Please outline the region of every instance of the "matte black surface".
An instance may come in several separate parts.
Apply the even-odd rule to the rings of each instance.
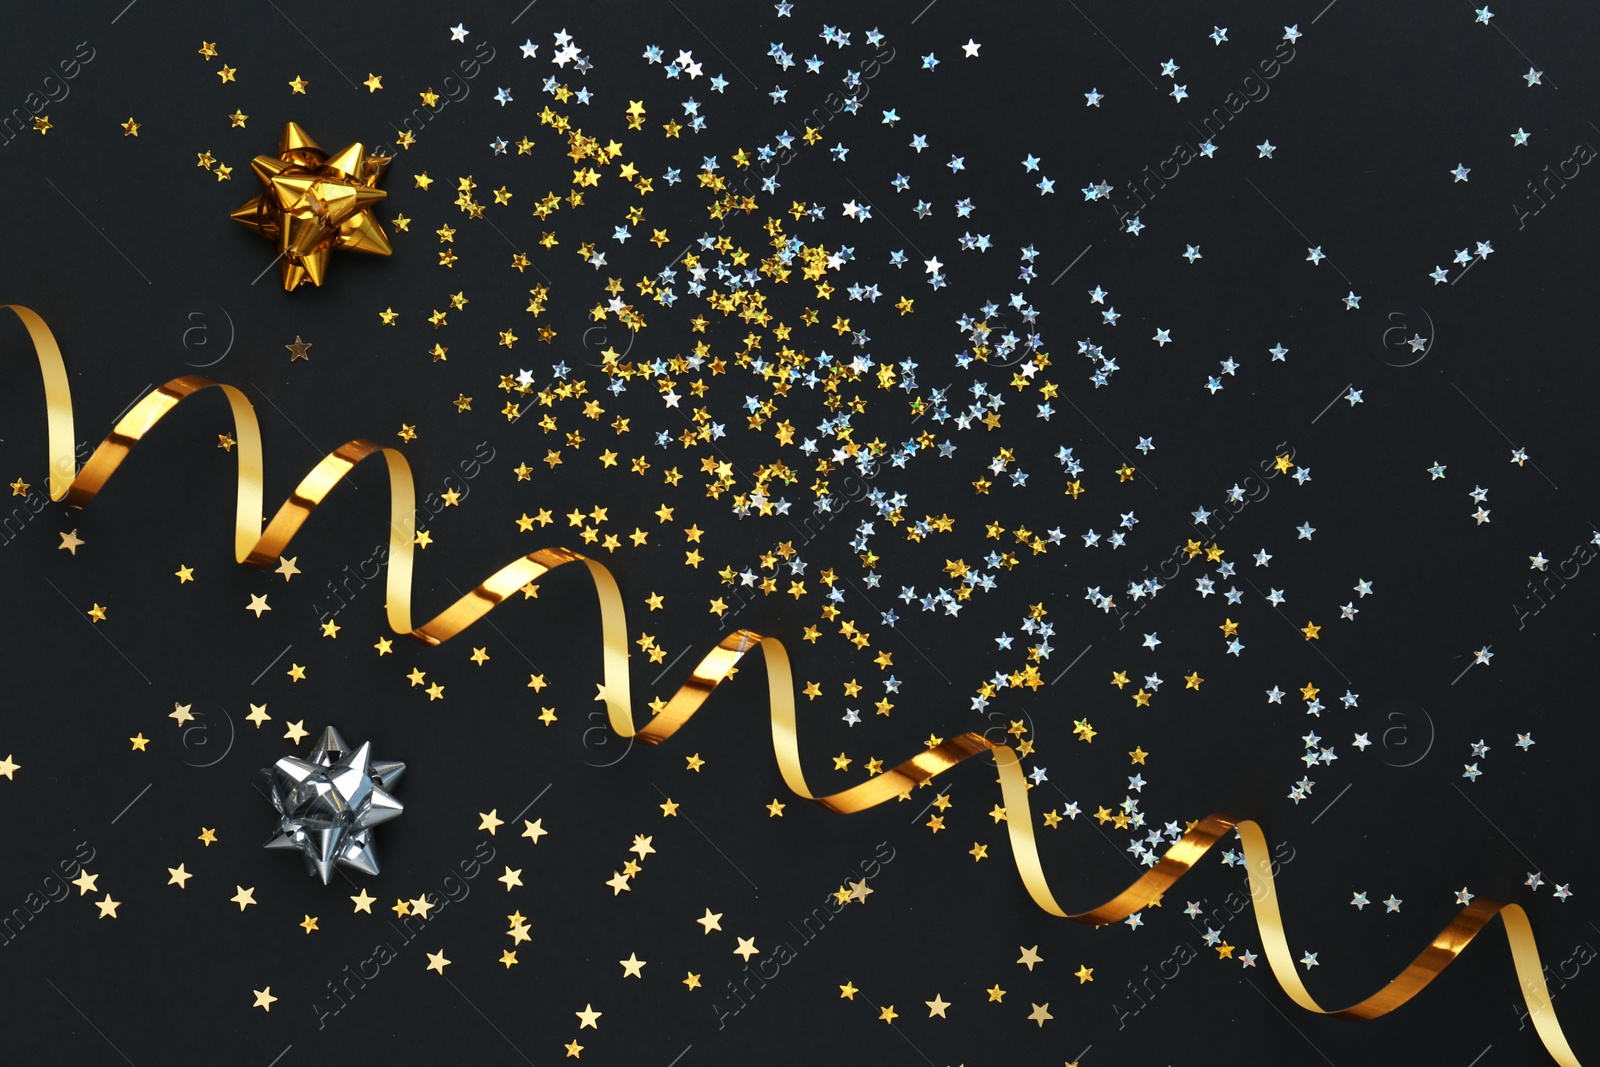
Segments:
[[[438,541],[417,556],[418,622],[522,551],[577,540],[563,513],[609,506],[608,531],[649,530],[649,545],[599,554],[673,667],[634,660],[638,700],[666,691],[732,625],[780,636],[825,698],[800,702],[808,773],[819,790],[858,781],[869,754],[893,763],[937,736],[1025,721],[1050,778],[1033,797],[1087,812],[1040,837],[1061,900],[1088,908],[1141,869],[1086,813],[1121,801],[1135,772],[1154,825],[1220,810],[1261,820],[1283,861],[1279,884],[1293,948],[1322,955],[1307,983],[1326,1004],[1365,997],[1395,973],[1454,915],[1457,888],[1524,904],[1533,919],[1563,1022],[1581,1056],[1597,1052],[1592,771],[1595,576],[1585,565],[1529,595],[1595,536],[1592,169],[1528,190],[1596,144],[1594,17],[1576,4],[1472,20],[1471,4],[1195,5],[872,5],[618,4],[169,5],[16,7],[0,40],[0,114],[49,92],[52,130],[0,144],[0,300],[34,307],[57,331],[71,370],[79,440],[94,445],[129,402],[176,374],[203,373],[246,389],[264,424],[269,509],[323,453],[358,435],[391,445],[405,422],[420,493],[466,492],[424,524]],[[583,576],[559,572],[460,640],[380,657],[382,579],[329,596],[384,543],[387,501],[381,470],[362,470],[306,526],[293,582],[232,562],[232,456],[212,444],[230,425],[220,396],[186,401],[83,512],[45,503],[43,396],[20,325],[0,322],[0,475],[34,483],[0,544],[5,686],[0,746],[23,766],[0,790],[5,832],[0,914],[39,906],[1,945],[0,1060],[17,1063],[555,1062],[575,1036],[599,1063],[1217,1064],[1222,1063],[1542,1064],[1497,928],[1411,1005],[1367,1024],[1319,1018],[1293,1008],[1265,970],[1215,958],[1204,928],[1260,952],[1248,911],[1226,915],[1243,873],[1208,859],[1140,929],[1089,930],[1035,910],[1012,870],[988,770],[954,770],[946,833],[929,834],[928,799],[843,818],[788,797],[769,753],[762,672],[753,662],[676,739],[635,752],[600,728],[598,616]],[[705,495],[697,449],[652,442],[688,424],[645,382],[604,394],[599,350],[631,339],[589,318],[607,276],[656,274],[708,227],[700,159],[768,143],[876,57],[870,91],[722,232],[765,255],[764,218],[804,199],[828,214],[791,232],[856,251],[842,278],[883,286],[884,300],[820,306],[869,330],[877,361],[917,360],[921,393],[948,385],[957,408],[975,377],[1008,395],[1003,430],[955,433],[904,413],[909,393],[871,389],[855,438],[897,442],[929,428],[959,449],[883,470],[870,484],[956,526],[917,545],[877,518],[880,589],[868,589],[851,538],[874,515],[865,484],[830,523],[808,525],[807,462],[788,518],[739,519]],[[394,160],[382,218],[412,217],[390,260],[337,257],[324,289],[282,293],[267,244],[226,218],[257,190],[247,166],[294,119],[329,148],[390,143],[421,89],[465,86]],[[282,725],[300,719],[407,762],[404,817],[381,828],[373,916],[261,844],[273,820],[256,771],[290,751]],[[684,182],[642,198],[608,177],[581,208],[535,220],[533,202],[572,183],[560,136],[537,120],[550,74],[595,99],[562,109],[650,176],[682,167]],[[994,300],[1002,328],[1026,332],[1008,294],[1024,290],[1063,392],[1048,423],[1007,385],[1013,367],[956,368],[957,319]],[[681,291],[675,308],[651,305],[628,358],[669,358],[703,339],[727,359],[749,328]],[[542,389],[559,359],[588,379],[605,421],[562,407],[558,435],[500,415],[499,377],[528,367]],[[1041,691],[1004,690],[984,714],[968,709],[974,687],[1022,659],[995,646],[1040,602],[1056,629]],[[833,633],[806,644],[826,567],[902,682],[893,717],[872,715],[883,673]],[[780,456],[770,429],[746,430],[743,398],[772,388],[733,365],[705,397],[740,475]],[[702,606],[782,540],[801,549],[810,595],[760,597],[720,623]],[[1191,537],[1225,546],[1245,602],[1195,595],[1203,556],[1138,604],[1124,594]],[[950,584],[943,562],[1011,549],[1023,558],[954,618],[893,598]],[[740,1007],[735,936],[794,957]],[[1124,184],[1160,174],[1214,107],[1217,152],[1149,182],[1140,208]],[[113,921],[52,874],[86,860],[123,909]],[[982,536],[994,521],[1067,535],[1043,556]],[[805,919],[875,862],[874,896],[808,928]],[[1029,485],[971,492],[1000,446],[1015,448]],[[807,438],[826,415],[819,391],[794,390],[779,410]],[[640,54],[693,50],[707,77],[667,82]],[[426,892],[447,902],[411,937],[386,906]],[[605,885],[639,833],[657,849],[620,897]],[[1105,681],[1115,670],[1166,679],[1147,710]],[[563,27],[596,63],[587,76],[547,61]],[[659,130],[693,94],[709,127],[670,141]],[[1077,340],[1102,344],[1121,369],[1095,390]],[[514,909],[533,926],[513,968],[497,963]],[[770,43],[826,60],[819,76],[773,66]],[[1139,519],[1121,550],[1081,545],[1132,510]],[[604,447],[650,458],[647,478],[599,468]],[[486,223],[449,205],[459,175],[474,176]],[[819,303],[794,283],[771,290],[780,320]],[[1085,464],[1083,497],[1062,496],[1061,446]],[[574,427],[591,439],[552,471],[539,459]],[[1301,737],[1314,729],[1340,758],[1307,771]],[[527,804],[551,834],[534,847],[510,819]],[[458,290],[471,299],[440,331],[423,320]],[[855,678],[866,722],[845,726],[841,685]],[[795,344],[853,353],[848,338],[812,329]],[[385,942],[397,958],[331,996]],[[681,566],[688,523],[705,529],[699,569]],[[609,236],[635,202],[647,215],[625,246]],[[1175,104],[1159,66],[1172,55],[1190,97]],[[1123,316],[1113,328],[1084,294],[1098,284]],[[435,703],[403,676],[415,666],[447,689]],[[1285,452],[1313,478],[1260,477]],[[543,274],[552,288],[545,316],[522,310]],[[177,701],[205,717],[186,734],[166,716]],[[511,520],[540,508],[557,524],[520,534]],[[1039,278],[1022,287],[1017,248],[1032,244]],[[235,169],[228,182],[194,165],[204,150]],[[1328,709],[1309,718],[1296,690],[1312,682]],[[1495,250],[1465,270],[1450,258],[1480,241]],[[1222,619],[1240,621],[1243,655],[1227,655]],[[938,257],[951,284],[929,289],[922,260]],[[1240,365],[1214,396],[1203,385],[1229,357]],[[1492,522],[1474,523],[1473,487],[1487,487]],[[623,109],[641,98],[647,130],[625,131]],[[607,251],[602,271],[574,255],[583,240]],[[844,50],[816,38],[825,23],[853,33]],[[876,206],[862,226],[840,217],[849,200]],[[993,236],[989,253],[960,250],[968,230]],[[642,981],[618,976],[630,952],[648,961]],[[492,837],[476,828],[491,807],[509,821]],[[1090,586],[1118,596],[1110,614],[1084,598]],[[954,1005],[945,1020],[923,1016],[935,992]],[[182,861],[195,878],[180,892],[164,872]],[[268,1014],[249,1007],[265,984],[280,998]],[[597,1030],[576,1028],[586,1003],[605,1013]],[[274,719],[259,731],[243,717],[263,701]],[[528,135],[531,156],[487,147]],[[1223,522],[1235,483],[1250,501]],[[1304,32],[1284,58],[1283,23]]]

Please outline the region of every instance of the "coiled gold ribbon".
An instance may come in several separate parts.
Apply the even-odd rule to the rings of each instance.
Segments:
[[[1297,973],[1280,916],[1268,844],[1257,823],[1216,813],[1201,820],[1167,851],[1158,863],[1113,899],[1088,911],[1070,914],[1057,902],[1042,871],[1025,778],[1016,751],[971,732],[951,738],[856,786],[831,795],[814,795],[804,777],[798,746],[793,682],[787,652],[779,640],[747,630],[734,631],[707,654],[662,710],[640,728],[633,719],[624,606],[615,579],[603,565],[566,548],[541,548],[502,567],[431,620],[414,628],[411,615],[415,488],[409,465],[399,451],[356,438],[327,455],[306,475],[262,531],[262,444],[254,408],[239,389],[198,376],[177,377],[149,393],[124,415],[79,471],[75,468],[72,403],[63,357],[46,323],[22,305],[0,305],[14,312],[26,326],[37,354],[47,397],[51,498],[79,508],[90,502],[139,440],[184,398],[207,388],[220,388],[232,408],[238,463],[234,556],[241,562],[264,568],[278,558],[317,505],[359,462],[381,452],[386,461],[391,489],[390,547],[386,580],[388,621],[393,630],[434,646],[460,634],[527,583],[568,562],[586,566],[600,601],[604,682],[597,697],[607,705],[610,726],[620,735],[655,745],[671,736],[689,720],[747,652],[760,647],[766,664],[774,754],[784,780],[793,793],[840,813],[858,812],[889,801],[976,755],[989,754],[998,768],[1012,853],[1022,882],[1035,903],[1049,914],[1096,926],[1119,921],[1159,899],[1232,829],[1240,835],[1263,953],[1278,984],[1297,1005],[1311,1012],[1363,1019],[1385,1016],[1423,990],[1497,915],[1503,924],[1530,1017],[1545,1048],[1561,1067],[1580,1067],[1551,1005],[1535,938],[1521,906],[1479,897],[1466,906],[1401,973],[1373,995],[1342,1009],[1325,1009],[1312,998]]]

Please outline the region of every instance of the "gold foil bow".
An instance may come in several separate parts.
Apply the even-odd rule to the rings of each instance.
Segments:
[[[63,360],[51,331],[37,314],[22,306],[0,305],[15,312],[31,334],[46,389],[51,498],[81,508],[95,496],[136,443],[183,399],[209,387],[221,388],[230,403],[238,447],[235,559],[263,568],[276,560],[317,505],[364,458],[383,453],[391,489],[390,546],[386,579],[388,624],[396,631],[435,646],[461,633],[531,581],[566,563],[582,563],[592,579],[601,611],[603,678],[596,699],[606,703],[610,725],[620,735],[657,745],[682,728],[748,651],[761,650],[765,661],[774,754],[784,781],[795,794],[836,812],[854,813],[888,802],[974,756],[989,754],[998,772],[1009,840],[1019,877],[1036,905],[1051,915],[1094,926],[1117,922],[1155,902],[1227,834],[1237,830],[1245,859],[1256,924],[1270,972],[1291,1001],[1309,1012],[1366,1020],[1389,1014],[1425,988],[1498,916],[1504,928],[1525,1003],[1544,1048],[1560,1067],[1581,1067],[1554,1013],[1532,929],[1522,907],[1481,897],[1468,904],[1403,971],[1371,996],[1341,1009],[1324,1008],[1310,995],[1296,969],[1277,900],[1270,848],[1258,824],[1222,814],[1208,815],[1184,834],[1151,869],[1110,900],[1092,909],[1071,914],[1058,903],[1045,876],[1034,835],[1027,781],[1016,750],[972,732],[953,737],[854,787],[822,797],[809,790],[799,753],[794,686],[787,653],[781,641],[745,629],[733,632],[707,653],[661,711],[639,728],[633,717],[625,612],[620,590],[607,567],[561,546],[537,550],[508,563],[426,623],[413,627],[411,608],[415,490],[408,462],[399,451],[356,438],[322,459],[304,478],[262,531],[263,466],[260,432],[253,408],[242,391],[197,375],[173,379],[143,397],[122,417],[80,471],[75,467],[71,396]]]
[[[389,157],[368,156],[362,143],[354,143],[330,157],[297,123],[289,122],[282,132],[277,156],[260,155],[250,166],[264,188],[262,193],[230,214],[232,218],[278,244],[283,287],[290,292],[306,280],[320,287],[334,248],[386,256],[392,252],[387,236],[371,210],[387,193],[375,187],[389,164]]]

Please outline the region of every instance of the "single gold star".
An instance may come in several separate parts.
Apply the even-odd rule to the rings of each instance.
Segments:
[[[1042,1005],[1036,1004],[1032,1004],[1033,1012],[1027,1017],[1031,1021],[1035,1021],[1041,1029],[1044,1022],[1055,1018],[1048,1012],[1048,1002]]]
[[[936,1017],[947,1018],[946,1011],[951,1005],[949,1003],[942,1000],[942,996],[936,993],[935,998],[930,1001],[924,1002],[929,1009],[929,1018]]]
[[[486,830],[494,835],[498,826],[503,825],[503,820],[499,819],[497,815],[497,809],[493,809],[488,813],[479,813],[480,817],[480,823],[479,830]]]
[[[97,880],[99,876],[91,874],[85,869],[81,869],[79,878],[73,880],[72,884],[76,885],[80,890],[80,896],[86,895],[92,891],[98,891]]]
[[[1301,631],[1305,636],[1308,641],[1314,639],[1319,639],[1320,631],[1321,627],[1313,623],[1308,621],[1308,623]]]
[[[354,905],[355,912],[371,914],[371,905],[378,899],[367,894],[363,887],[357,895],[350,897]]]
[[[275,571],[284,577],[286,582],[291,580],[292,576],[301,573],[296,565],[297,557],[280,557],[279,564]]]
[[[258,620],[263,612],[271,610],[270,606],[267,603],[266,596],[252,594],[250,601],[245,610],[254,612]]]
[[[1026,965],[1031,972],[1035,964],[1042,962],[1042,957],[1037,953],[1037,945],[1031,948],[1019,948],[1023,955],[1016,963]]]
[[[95,602],[86,614],[96,623],[105,621],[107,617],[107,609]]]
[[[382,88],[381,76],[369,73],[368,78],[362,83],[369,89],[369,93],[373,93]]]
[[[860,990],[851,983],[853,982],[847,981],[848,982],[839,986],[841,998],[853,1000],[854,995]]]
[[[747,962],[752,955],[759,954],[760,950],[755,947],[753,937],[749,938],[737,937],[738,945],[732,953],[740,955]]]
[[[148,741],[141,733],[130,738],[133,750],[138,751],[145,751]]]
[[[271,1004],[280,999],[270,994],[270,985],[261,990],[251,990],[256,999],[252,1007],[257,1007],[269,1012]]]
[[[246,907],[257,903],[253,896],[254,889],[236,885],[236,894],[230,900],[239,905],[240,911],[244,911]]]
[[[624,977],[635,977],[642,978],[642,967],[646,965],[646,961],[638,960],[635,953],[630,953],[630,957],[626,960],[618,961],[624,970]]]
[[[586,1027],[591,1028],[598,1029],[597,1022],[598,1018],[602,1016],[602,1012],[594,1011],[591,1004],[586,1004],[585,1010],[574,1012],[580,1021],[580,1030]]]
[[[298,925],[302,927],[307,934],[318,929],[318,919],[309,915],[305,915],[303,921]]]
[[[290,668],[286,672],[293,682],[297,682],[306,679],[306,668],[300,665],[292,663]]]
[[[77,532],[76,527],[72,531],[60,533],[61,542],[58,546],[58,550],[66,550],[75,556],[77,548],[86,543],[81,539],[76,536]]]
[[[217,838],[216,833],[213,829],[203,827],[201,833],[197,838],[207,847],[216,842]]]
[[[224,64],[216,73],[224,84],[237,81],[235,80],[236,69]]]
[[[1087,983],[1093,981],[1093,969],[1081,964],[1075,973],[1081,984]]]
[[[181,565],[174,574],[178,578],[180,585],[188,582],[193,581],[194,569],[187,565]]]
[[[228,116],[230,120],[230,128],[245,128],[248,116],[240,110],[236,109],[236,111]]]
[[[22,766],[12,761],[12,755],[8,754],[5,758],[0,758],[0,776],[4,776],[8,780],[14,780],[14,773]]]
[[[381,656],[392,652],[392,640],[386,637],[380,637],[378,641],[373,647],[377,650],[379,655]]]
[[[486,647],[481,648],[474,647],[470,657],[474,663],[480,666],[491,658],[487,652]]]
[[[566,1050],[568,1058],[579,1058],[584,1046],[574,1040],[564,1046]]]
[[[708,935],[715,930],[721,931],[720,920],[722,917],[722,913],[713,913],[708,907],[703,917],[694,921],[704,926],[704,934]]]
[[[185,870],[185,864],[181,863],[175,868],[168,868],[169,876],[169,880],[168,885],[176,885],[181,889],[186,888],[186,882],[194,876]]]
[[[310,361],[307,352],[313,343],[303,342],[299,335],[297,334],[293,343],[284,346],[291,354],[291,362],[298,360]]]
[[[880,1020],[892,1024],[895,1019],[899,1017],[892,1004],[880,1008]]]
[[[442,976],[444,972],[444,967],[452,963],[445,956],[442,949],[435,953],[428,953],[427,955],[429,962],[424,969],[435,971]]]
[[[700,975],[692,972],[687,972],[687,977],[681,981],[690,989],[695,989],[701,987]]]
[[[496,878],[505,885],[508,892],[513,888],[523,886],[520,876],[523,869],[512,869],[507,864],[503,875]]]
[[[528,838],[536,845],[542,836],[546,835],[550,832],[542,828],[542,817],[541,819],[532,821],[524,820],[525,824],[525,830],[520,836]]]
[[[297,94],[304,95],[306,92],[306,86],[310,83],[297,75],[295,79],[292,80],[288,83],[291,88],[292,94]]]
[[[1006,992],[998,984],[986,990],[989,998],[989,1002],[1003,1002],[1003,997]]]
[[[292,743],[297,744],[304,738],[310,734],[303,727],[304,719],[288,724],[284,738],[291,741]]]
[[[173,719],[181,726],[183,723],[196,719],[191,711],[192,705],[179,704],[175,702],[175,710],[167,716]]]
[[[662,809],[663,813],[663,817],[671,816],[675,816],[680,805],[669,798],[665,803],[659,805]]]

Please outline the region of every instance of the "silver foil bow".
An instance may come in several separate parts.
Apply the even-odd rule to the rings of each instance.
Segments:
[[[337,864],[372,874],[379,873],[372,828],[401,814],[404,806],[388,792],[405,772],[404,762],[372,760],[370,741],[353,750],[331,725],[325,729],[306,759],[290,756],[279,759],[273,768],[261,771],[271,780],[271,799],[280,816],[276,835],[264,846],[270,849],[290,849],[302,852],[309,872],[320,876],[327,885]]]

